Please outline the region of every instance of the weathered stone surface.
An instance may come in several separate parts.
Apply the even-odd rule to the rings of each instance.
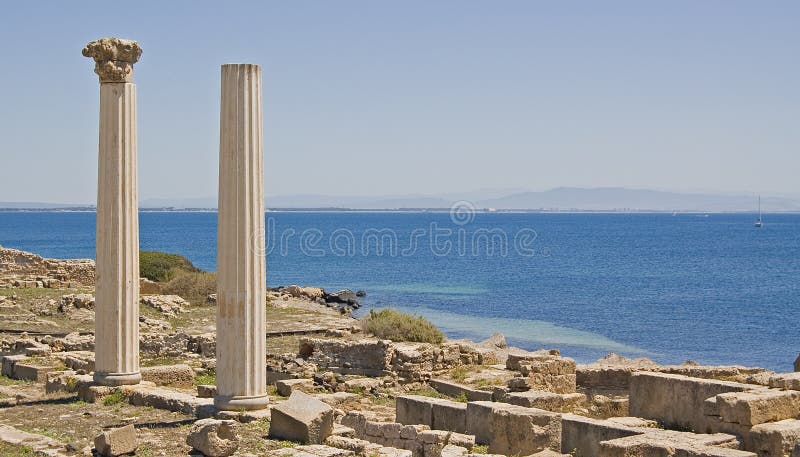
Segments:
[[[469,401],[492,401],[492,392],[477,389],[450,381],[439,379],[430,379],[428,382],[429,385],[439,392],[445,395],[456,398],[463,396]]]
[[[643,457],[647,456],[660,457],[674,456],[687,457],[757,457],[755,453],[718,446],[705,442],[690,439],[693,434],[675,432],[671,434],[644,434],[621,438],[602,442],[599,457]]]
[[[312,392],[314,389],[314,382],[310,379],[288,379],[286,380],[279,380],[275,382],[276,388],[279,395],[286,397],[290,397],[295,390],[308,393]]]
[[[190,394],[169,389],[144,385],[138,386],[126,386],[121,388],[125,394],[129,403],[135,406],[149,406],[154,408],[194,415],[200,418],[204,418],[209,417],[215,413],[212,399],[200,398]]]
[[[153,382],[157,385],[182,386],[192,386],[194,383],[195,374],[193,369],[189,365],[183,364],[176,365],[141,367],[142,380]]]
[[[561,452],[569,453],[577,457],[595,457],[601,454],[601,442],[641,434],[642,432],[631,427],[605,420],[597,420],[572,414],[564,414],[562,418]]]
[[[98,454],[107,457],[115,457],[134,453],[137,448],[136,430],[132,424],[123,427],[109,430],[108,430],[95,437],[94,444]]]
[[[402,424],[413,425],[423,425],[432,426],[433,422],[433,405],[430,397],[416,396],[412,394],[407,396],[398,396],[396,399],[396,421]]]
[[[489,453],[512,455],[528,455],[548,449],[560,452],[561,446],[561,419],[559,414],[537,409],[521,407],[513,405],[494,406],[489,416],[489,431],[491,435],[489,442]]]
[[[535,408],[556,412],[572,412],[577,408],[585,405],[586,401],[586,396],[580,393],[562,394],[558,394],[550,392],[532,390],[524,392],[515,392],[509,393],[506,399],[508,403],[520,406]]]
[[[442,399],[437,399],[432,404],[432,429],[451,431],[462,434],[466,432],[466,404]]]
[[[794,448],[796,444],[800,444],[800,420],[792,419],[756,425],[750,431],[750,438],[754,451],[763,456],[781,456],[790,454]]]
[[[186,439],[186,444],[208,457],[226,457],[235,453],[239,445],[239,439],[237,433],[237,422],[230,420],[219,420],[208,418],[195,422]]]
[[[217,390],[215,385],[197,385],[197,396],[200,398],[213,398],[216,394]]]
[[[58,311],[64,313],[69,313],[77,309],[93,309],[95,306],[95,297],[91,294],[68,294],[61,297],[58,307]]]
[[[354,452],[325,445],[307,445],[305,446],[299,446],[292,448],[285,448],[271,451],[266,455],[277,457],[350,457],[354,456]]]
[[[744,392],[737,392],[723,393],[716,396],[716,401],[720,417],[726,422],[750,426],[775,421],[800,417],[800,391],[783,391],[771,389],[763,389]]]
[[[159,295],[142,295],[140,299],[142,304],[157,310],[168,317],[174,317],[180,313],[186,312],[186,308],[190,306],[189,302],[177,295]]]
[[[730,392],[742,392],[751,390],[753,386],[737,383],[688,377],[679,375],[639,372],[631,376],[629,405],[630,415],[659,421],[667,427],[688,430],[706,431],[713,424],[713,420],[704,413],[706,400],[719,394]]]
[[[133,64],[137,62],[142,53],[142,50],[136,41],[114,38],[103,38],[98,40],[91,42],[84,47],[82,52],[84,56],[93,58],[96,62],[95,71],[102,83],[132,82],[132,70]]]
[[[41,455],[51,457],[62,457],[67,455],[64,452],[64,443],[48,437],[23,431],[11,426],[0,424],[0,441],[14,445],[18,445],[27,447],[33,450],[35,456]]]
[[[392,358],[394,353],[392,344],[388,341],[382,340],[366,339],[349,341],[320,339],[316,338],[303,338],[300,343],[299,353],[302,357],[324,369],[344,370],[359,374],[380,375],[390,369]]]
[[[502,406],[502,403],[486,401],[467,402],[466,419],[466,427],[467,433],[475,436],[476,443],[481,444],[488,444],[492,436],[489,429],[489,419],[494,408],[498,406]]]
[[[772,388],[784,389],[793,390],[800,390],[800,372],[796,372],[792,373],[789,373],[773,375],[769,380],[769,386]]]
[[[269,433],[271,437],[306,443],[319,444],[324,442],[333,431],[333,409],[326,404],[302,392],[295,391],[288,400],[273,407],[272,411],[271,424]]]
[[[3,275],[40,276],[52,278],[76,285],[91,286],[95,285],[95,261],[88,259],[75,259],[65,260],[44,258],[32,253],[0,246],[0,271]]]

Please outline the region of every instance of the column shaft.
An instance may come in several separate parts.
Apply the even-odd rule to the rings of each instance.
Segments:
[[[266,394],[266,348],[265,333],[266,279],[263,195],[262,112],[261,70],[258,65],[244,64],[222,65],[221,77],[220,155],[219,160],[218,248],[217,263],[218,276],[217,315],[217,382],[218,394],[214,401],[218,408],[232,410],[265,408],[269,400]]]
[[[139,259],[137,176],[137,144],[136,87],[132,82],[100,83],[100,120],[96,252],[97,267],[96,282],[96,314],[95,347],[96,357],[95,382],[107,385],[136,384],[142,379],[139,370]]]

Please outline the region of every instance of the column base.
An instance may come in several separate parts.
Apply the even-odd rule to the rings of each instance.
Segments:
[[[132,373],[107,373],[95,372],[92,379],[98,384],[106,386],[110,386],[133,385],[138,384],[142,381],[141,373],[137,371]]]
[[[270,398],[266,395],[254,396],[240,396],[218,395],[214,398],[214,405],[217,409],[225,411],[257,410],[266,408],[270,402]]]

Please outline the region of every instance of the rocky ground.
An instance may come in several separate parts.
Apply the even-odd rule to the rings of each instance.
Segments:
[[[0,247],[0,456],[118,455],[135,450],[136,456],[229,455],[263,455],[309,457],[449,457],[485,454],[607,456],[800,457],[800,373],[777,374],[762,369],[734,366],[660,365],[646,359],[631,360],[613,354],[590,365],[579,365],[552,348],[533,352],[508,347],[500,334],[484,342],[446,341],[440,344],[393,342],[365,334],[346,310],[358,304],[355,293],[330,294],[318,288],[291,286],[269,291],[266,369],[272,402],[268,410],[251,413],[218,412],[212,406],[215,386],[215,296],[190,302],[178,296],[143,294],[140,306],[140,354],[144,382],[138,386],[110,389],[92,384],[94,337],[93,265],[88,261],[55,261]]]

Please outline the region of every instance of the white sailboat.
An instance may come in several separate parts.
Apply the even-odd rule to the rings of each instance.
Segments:
[[[759,194],[758,203],[759,213],[757,221],[755,223],[755,227],[759,227],[759,228],[763,226],[762,216],[761,207],[761,198]]]

